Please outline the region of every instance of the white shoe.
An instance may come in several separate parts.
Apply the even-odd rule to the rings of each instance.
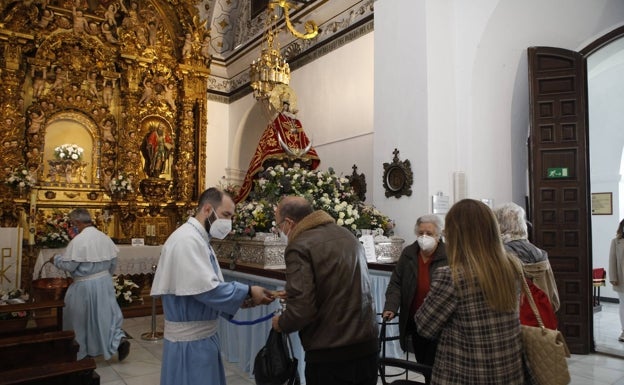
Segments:
[[[624,332],[623,330],[618,339],[618,341],[623,342],[624,342]]]

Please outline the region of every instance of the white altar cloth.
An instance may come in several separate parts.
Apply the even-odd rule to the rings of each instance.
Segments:
[[[117,245],[119,249],[118,259],[115,274],[120,275],[125,275],[153,273],[152,266],[157,264],[159,259],[162,246],[141,246]],[[59,254],[63,254],[66,248],[57,248],[55,249],[42,249],[39,254],[36,261],[33,272],[33,279],[42,278],[65,277],[66,273],[58,269],[50,263],[42,265],[53,256]],[[38,275],[41,270],[41,276]]]

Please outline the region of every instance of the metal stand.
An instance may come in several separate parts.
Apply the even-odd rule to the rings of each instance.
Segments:
[[[152,296],[151,331],[141,334],[141,339],[151,341],[157,341],[163,339],[163,333],[156,331],[156,298]],[[152,269],[155,273],[157,266],[153,264]]]

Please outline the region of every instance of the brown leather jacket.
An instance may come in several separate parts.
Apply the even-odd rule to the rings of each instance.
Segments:
[[[286,271],[286,291],[287,297],[286,308],[279,320],[279,325],[283,332],[291,332],[298,331],[308,362],[323,362],[349,360],[373,354],[378,350],[376,317],[371,294],[370,282],[364,249],[356,237],[346,229],[334,223],[334,219],[323,211],[316,211],[301,220],[289,234],[289,241],[285,251]]]

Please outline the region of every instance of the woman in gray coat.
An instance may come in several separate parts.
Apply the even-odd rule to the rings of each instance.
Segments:
[[[624,229],[624,219],[619,224],[617,229],[616,236],[611,242],[609,258],[609,268],[608,273],[610,282],[613,286],[613,290],[617,292],[619,297],[619,313],[622,331],[618,339],[620,342],[624,342],[624,241],[623,237]]]

